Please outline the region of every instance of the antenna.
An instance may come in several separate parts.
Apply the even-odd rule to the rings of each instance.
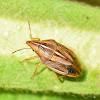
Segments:
[[[19,49],[13,52],[12,53],[12,54],[19,51],[26,49],[32,49],[30,48],[21,48],[23,49]]]
[[[30,34],[31,41],[33,38],[32,37],[30,25],[30,24],[29,20],[28,22]]]
[[[29,19],[28,22],[30,34],[30,39],[33,40],[41,40],[38,38],[33,38],[32,36],[30,24]]]

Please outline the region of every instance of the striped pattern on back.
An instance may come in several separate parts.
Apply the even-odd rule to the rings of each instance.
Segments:
[[[61,51],[60,46],[59,48],[54,40],[47,41],[45,40],[43,41],[42,41],[39,47],[38,51],[38,55],[39,55],[41,60],[44,62],[48,60],[55,61],[58,63],[64,64],[67,65],[72,65],[73,64],[73,60],[70,55],[66,52],[62,51],[64,50]]]

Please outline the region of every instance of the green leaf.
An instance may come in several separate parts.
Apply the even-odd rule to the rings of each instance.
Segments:
[[[8,89],[17,88],[24,89],[34,91],[51,91],[51,90],[55,92],[64,92],[69,93],[69,92],[73,93],[84,94],[97,94],[100,92],[99,85],[99,64],[100,66],[99,57],[99,38],[100,37],[99,35],[89,34],[88,32],[86,33],[81,33],[82,37],[80,37],[79,33],[64,32],[65,31],[66,31],[65,27],[61,29],[62,28],[58,28],[58,33],[56,34],[61,37],[57,37],[54,39],[57,40],[57,38],[59,42],[73,49],[73,50],[77,55],[78,56],[82,66],[82,69],[83,71],[81,76],[76,78],[68,78],[66,77],[60,80],[55,78],[51,70],[44,65],[41,65],[37,72],[37,74],[31,80],[30,78],[36,67],[39,63],[39,59],[23,62],[25,63],[20,63],[22,60],[31,56],[31,57],[35,55],[32,50],[26,50],[18,52],[17,53],[12,55],[11,52],[12,52],[17,49],[24,47],[26,47],[25,42],[25,38],[28,38],[28,31],[26,35],[25,32],[25,27],[27,27],[23,25],[26,23],[21,23],[22,27],[21,25],[22,29],[18,31],[20,32],[15,32],[15,34],[13,34],[16,29],[12,23],[16,23],[17,26],[17,22],[10,22],[9,20],[9,22],[11,26],[9,26],[9,31],[11,30],[11,32],[9,32],[7,37],[5,36],[0,39],[2,40],[1,44],[0,69],[0,79],[0,87],[5,88],[10,88]],[[47,35],[47,29],[45,32],[45,27],[42,28],[44,34],[43,36]],[[66,39],[63,38],[64,34],[66,37]],[[50,29],[49,27],[49,30],[54,29],[53,28],[53,27]],[[60,35],[60,33],[62,33],[62,38]],[[49,34],[52,36],[53,36],[53,34]],[[8,21],[6,20],[5,20],[6,22]],[[95,49],[94,47],[95,45]]]
[[[6,89],[10,91],[14,89],[16,90],[19,89],[23,91],[42,92],[40,93],[45,92],[52,91],[58,93],[56,94],[63,93],[71,93],[84,95],[87,94],[93,94],[95,95],[100,94],[100,60],[99,62],[100,54],[100,27],[99,18],[100,12],[99,8],[93,8],[86,5],[79,5],[78,3],[74,3],[66,1],[53,0],[37,1],[31,2],[33,1],[24,1],[18,2],[21,5],[17,5],[17,1],[17,0],[13,1],[6,3],[10,6],[6,6],[5,1],[1,2],[0,2],[2,5],[0,11],[2,18],[0,18],[0,26],[1,30],[0,37],[0,87],[5,90]],[[29,32],[28,25],[26,21],[27,18],[32,20],[31,24],[31,28],[33,37],[37,37],[41,39],[41,40],[46,39],[53,39],[69,48],[74,52],[75,52],[81,64],[82,70],[82,74],[80,77],[74,78],[67,77],[59,79],[56,79],[53,74],[51,70],[44,65],[42,64],[39,68],[35,76],[31,80],[30,78],[32,75],[36,67],[39,63],[39,59],[36,59],[22,63],[20,63],[21,61],[25,59],[37,55],[31,50],[25,50],[11,54],[14,51],[18,49],[28,47],[25,41],[30,40],[29,36]],[[45,4],[40,7],[41,3]],[[14,18],[17,20],[11,20],[11,18],[14,19]],[[26,11],[24,8],[25,6],[27,9]],[[32,5],[27,5],[30,4]],[[56,11],[57,13],[54,12]],[[41,14],[44,13],[46,14]]]

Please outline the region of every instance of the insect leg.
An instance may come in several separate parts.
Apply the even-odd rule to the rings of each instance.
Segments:
[[[22,61],[20,62],[22,63],[28,60],[32,60],[33,59],[38,58],[38,56],[33,56],[35,57],[32,57],[25,59]]]
[[[32,75],[31,80],[35,74],[37,70],[40,66],[42,63],[40,62],[36,68],[33,74]]]
[[[61,78],[66,76],[60,76],[58,77],[56,73],[53,71],[54,74],[56,78]]]

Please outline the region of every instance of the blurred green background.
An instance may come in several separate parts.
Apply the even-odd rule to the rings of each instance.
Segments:
[[[26,99],[24,100],[30,99],[57,100],[82,100],[86,99],[91,100],[93,99],[98,100],[100,99],[100,60],[99,62],[100,56],[100,2],[96,0],[97,1],[91,0],[19,0],[1,0],[0,3],[0,43],[0,96],[0,100],[6,100],[10,99],[11,100],[15,99],[17,100]],[[12,55],[11,53],[16,50],[21,48],[28,47],[26,44],[26,41],[31,39],[29,38],[28,19],[31,24],[32,36],[40,38],[41,40],[48,39],[53,39],[58,42],[63,44],[75,52],[81,63],[83,72],[81,76],[76,78],[71,78],[67,77],[60,79],[56,79],[53,74],[51,70],[48,69],[45,65],[41,65],[37,72],[36,76],[31,80],[30,78],[32,74],[39,62],[39,58],[31,61],[27,61],[23,63],[19,63],[24,59],[36,55],[32,50],[24,50],[16,53]]]

